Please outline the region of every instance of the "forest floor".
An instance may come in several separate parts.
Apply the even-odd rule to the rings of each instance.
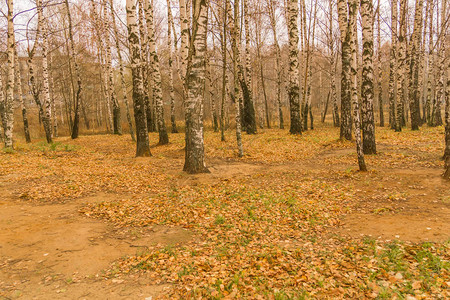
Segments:
[[[398,134],[386,128],[377,128],[378,155],[366,156],[369,172],[358,173],[354,143],[338,141],[338,128],[320,127],[301,136],[292,136],[285,130],[265,130],[254,136],[244,135],[244,158],[237,158],[233,131],[227,132],[227,142],[220,142],[220,134],[209,132],[205,134],[208,174],[190,175],[183,172],[184,134],[171,135],[170,145],[152,147],[153,156],[149,158],[134,158],[135,147],[128,135],[118,136],[107,135],[83,136],[74,141],[62,136],[52,145],[40,142],[27,145],[18,143],[15,151],[2,151],[0,155],[0,299],[111,299],[190,298],[307,299],[311,298],[380,299],[445,299],[450,297],[450,183],[442,179],[443,128],[423,128],[415,133],[407,129]],[[157,141],[157,135],[150,134],[151,141]]]

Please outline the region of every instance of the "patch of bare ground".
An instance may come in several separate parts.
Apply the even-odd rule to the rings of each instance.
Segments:
[[[356,237],[368,236],[379,240],[401,240],[415,242],[444,242],[450,239],[450,183],[441,178],[442,170],[434,168],[398,169],[377,168],[374,173],[362,175],[358,181],[354,182],[356,188],[361,196],[360,201],[356,206],[353,212],[342,218],[342,226],[336,230],[341,234]]]
[[[17,201],[13,197],[13,189],[2,186],[0,190],[0,207],[2,211],[0,218],[0,296],[10,299],[20,298],[31,299],[132,299],[155,296],[163,289],[164,285],[150,285],[150,281],[126,276],[120,280],[107,280],[102,275],[104,270],[115,260],[125,255],[131,255],[144,251],[146,247],[158,244],[163,245],[177,244],[189,241],[194,236],[185,229],[158,225],[139,229],[127,228],[117,229],[103,222],[83,216],[77,210],[86,203],[120,200],[120,195],[100,194],[67,203],[39,205]]]

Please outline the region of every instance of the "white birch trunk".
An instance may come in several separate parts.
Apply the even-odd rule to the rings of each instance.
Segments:
[[[6,94],[6,101],[5,101],[3,118],[5,118],[4,125],[5,123],[4,132],[4,140],[6,148],[13,148],[13,137],[14,115],[14,97],[13,93],[14,87],[14,59],[15,39],[14,35],[13,12],[14,5],[13,0],[8,0],[7,3],[8,10],[7,13],[7,75]]]
[[[151,74],[153,85],[153,96],[155,101],[156,111],[156,117],[158,126],[159,136],[159,144],[164,145],[169,143],[169,140],[165,123],[164,114],[162,87],[160,67],[159,58],[156,49],[154,18],[153,0],[145,0],[145,12],[147,24],[147,28],[149,40],[148,39],[150,56]]]
[[[130,66],[132,71],[133,85],[133,101],[136,129],[137,142],[136,145],[136,156],[151,156],[145,111],[144,94],[144,88],[142,79],[141,64],[140,60],[141,52],[139,41],[139,35],[137,26],[136,7],[136,2],[133,0],[127,0],[126,2],[128,37],[130,53]]]
[[[193,0],[193,12],[192,33],[189,50],[187,63],[186,82],[187,97],[184,104],[185,108],[186,128],[186,136],[185,159],[184,171],[191,173],[202,173],[209,172],[205,165],[205,161],[203,129],[203,112],[204,92],[206,73],[206,65],[205,58],[207,47],[206,43],[207,37],[208,7],[209,3],[205,0]]]
[[[290,60],[289,69],[289,91],[290,113],[291,124],[290,125],[290,134],[301,134],[302,128],[301,130],[300,105],[299,73],[298,50],[298,44],[299,40],[298,31],[298,0],[288,0],[288,24],[289,46],[289,62]]]

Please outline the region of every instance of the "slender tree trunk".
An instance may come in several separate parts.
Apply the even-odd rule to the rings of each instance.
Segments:
[[[445,162],[446,172],[445,170],[444,176],[445,178],[450,179],[450,59],[447,59],[447,68],[446,66],[447,74],[447,79],[445,93],[445,147],[444,154],[443,158]]]
[[[41,23],[39,27],[41,28],[42,38],[42,42],[41,46],[42,50],[42,70],[43,92],[43,100],[41,104],[42,108],[41,110],[42,114],[42,119],[47,142],[52,143],[51,113],[51,103],[49,86],[48,61],[48,33],[47,26],[46,22],[43,17],[43,8],[41,0],[37,0],[38,12],[38,18]]]
[[[136,141],[129,107],[127,91],[125,82],[124,69],[121,51],[120,46],[119,36],[116,23],[115,17],[115,13],[113,4],[114,0],[110,0],[111,11],[111,15],[114,33],[115,43],[119,64],[119,71],[121,83],[121,87],[123,98],[124,104],[126,108],[126,113],[131,137],[133,141]]]
[[[247,134],[256,134],[257,130],[256,121],[256,115],[253,101],[252,80],[252,73],[250,53],[250,29],[248,15],[248,6],[247,4],[248,0],[242,0],[244,9],[243,14],[244,20],[245,36],[245,77],[244,74],[240,75],[240,82],[242,87],[244,104],[243,117],[242,115]],[[238,42],[238,47],[240,47],[240,38]],[[239,73],[244,73],[242,71]]]
[[[276,27],[276,19],[275,14],[276,10],[275,5],[275,0],[267,0],[269,12],[270,22],[274,40],[274,45],[275,49],[276,59],[275,71],[277,75],[277,87],[276,96],[278,108],[279,124],[279,129],[284,129],[284,123],[282,107],[281,98],[282,75],[281,60],[281,50],[278,41],[278,37]]]
[[[338,17],[341,41],[341,49],[342,53],[341,58],[342,63],[341,82],[341,116],[340,139],[352,140],[352,128],[351,105],[351,96],[350,63],[351,57],[350,48],[350,43],[351,37],[349,36],[348,23],[348,8],[346,0],[338,0],[337,4],[338,12]]]
[[[70,49],[69,58],[72,58],[73,60],[77,81],[77,89],[75,99],[75,104],[74,119],[72,131],[71,138],[74,139],[78,138],[79,132],[80,105],[81,99],[82,86],[81,75],[77,61],[76,56],[73,36],[72,29],[72,23],[70,9],[68,0],[65,0],[66,7],[68,20],[68,26],[70,45]]]
[[[377,5],[377,52],[378,50],[377,57],[377,68],[378,78],[377,82],[378,96],[380,127],[384,127],[385,125],[384,114],[383,91],[382,84],[383,72],[382,63],[381,56],[382,58],[381,43],[381,28],[380,5],[380,0],[378,0]]]
[[[6,104],[6,98],[4,93],[3,80],[2,76],[0,76],[0,118],[2,122],[2,124],[1,129],[2,127],[4,132],[6,129],[6,115],[5,117],[6,110],[5,112]],[[2,135],[0,130],[0,141],[3,142],[5,141],[5,138],[3,134]]]
[[[328,109],[330,97],[331,91],[329,91],[327,95],[327,100],[326,100],[322,116],[322,118],[321,122],[324,123],[325,121]]]
[[[128,37],[130,52],[130,64],[132,73],[133,87],[133,101],[137,139],[136,156],[151,156],[145,111],[144,94],[144,89],[142,80],[141,61],[140,59],[141,51],[139,43],[139,37],[136,19],[136,4],[134,0],[126,0],[127,23],[128,31]]]
[[[17,49],[15,49],[15,75],[17,87],[17,89],[19,96],[21,107],[22,116],[23,120],[24,132],[26,143],[31,143],[31,138],[30,136],[28,120],[27,111],[25,104],[26,97],[23,92],[21,78],[20,68],[20,64],[17,52]],[[4,98],[3,89],[0,93],[0,99],[3,95]],[[2,89],[2,85],[0,82],[0,89]],[[3,101],[1,100],[0,100],[1,103]]]
[[[8,0],[7,4],[8,9],[7,12],[7,67],[8,65],[7,72],[6,97],[4,108],[4,113],[2,117],[5,119],[4,124],[5,124],[4,131],[4,140],[6,148],[13,148],[13,137],[14,115],[14,97],[13,93],[14,87],[14,63],[15,41],[14,33],[13,14],[13,9],[14,5],[13,0]]]
[[[156,49],[154,18],[153,0],[145,0],[146,4],[145,5],[146,9],[145,13],[146,17],[149,41],[150,60],[151,68],[151,74],[153,85],[153,97],[155,101],[156,107],[156,117],[158,126],[159,138],[159,144],[164,145],[169,143],[169,140],[165,123],[164,114],[164,110],[162,88],[161,76],[159,58]]]
[[[236,105],[236,114],[235,118],[236,122],[236,134],[238,149],[238,156],[241,157],[243,156],[243,150],[241,128],[241,111],[240,106],[241,92],[239,84],[239,56],[240,56],[238,43],[240,43],[239,24],[239,0],[235,0],[234,5],[234,12],[233,35],[232,41],[233,57],[233,63],[234,85],[234,97]]]
[[[209,4],[206,0],[193,0],[193,6],[192,31],[188,55],[187,65],[186,82],[187,97],[185,101],[186,133],[185,162],[184,171],[191,174],[209,172],[205,164],[204,142],[203,131],[203,110],[204,92],[206,72],[206,65],[205,58],[207,47],[207,38],[208,8]]]
[[[103,38],[105,40],[106,56],[106,67],[107,71],[110,101],[112,105],[113,117],[113,130],[114,134],[122,135],[121,118],[121,113],[115,89],[113,69],[111,53],[111,43],[110,39],[109,28],[111,25],[109,17],[107,13],[107,0],[103,0],[103,9],[104,13],[103,20],[104,18],[104,23],[107,27],[107,30],[105,30]]]
[[[52,129],[52,133],[54,137],[58,137],[58,121],[56,107],[56,92],[54,83],[54,79],[53,75],[51,71],[52,67],[52,58],[50,55],[49,79],[49,81],[51,93],[51,105]]]
[[[288,0],[288,25],[289,47],[289,92],[290,114],[290,121],[291,119],[290,130],[290,134],[301,134],[302,130],[302,127],[300,115],[300,100],[299,77],[298,46],[299,39],[298,32],[298,0]]]
[[[169,90],[171,110],[170,119],[171,117],[171,123],[172,133],[179,133],[176,126],[175,109],[175,98],[173,78],[173,62],[172,41],[172,37],[173,19],[170,0],[167,0],[168,16],[168,36],[167,43],[169,54]]]
[[[221,41],[222,63],[222,93],[220,113],[220,121],[221,137],[221,141],[225,141],[225,137],[224,133],[225,129],[224,119],[225,111],[225,104],[227,92],[227,76],[226,72],[227,66],[227,47],[226,36],[227,32],[228,0],[224,0],[223,11],[223,19],[222,21],[223,25],[223,29],[220,35]]]
[[[397,59],[396,52],[397,54],[397,26],[398,28],[397,19],[397,12],[398,0],[391,0],[391,38],[390,61],[389,86],[389,120],[391,129],[396,129],[396,102],[397,88],[396,83],[398,74],[397,73],[398,68]]]
[[[406,47],[406,0],[400,0],[400,24],[398,35],[398,50],[396,54],[398,66],[397,87],[398,87],[397,94],[397,106],[396,127],[395,131],[401,131],[403,124],[403,116],[404,110],[403,106],[405,95],[405,87],[404,85],[406,81],[405,79]]]
[[[418,130],[421,122],[420,117],[420,105],[419,82],[419,69],[420,63],[419,56],[421,41],[422,34],[423,14],[423,0],[415,0],[415,7],[414,28],[412,36],[411,47],[409,71],[410,84],[409,85],[409,98],[410,102],[411,122],[411,126],[412,130]]]
[[[181,33],[180,31],[181,39],[181,50],[180,48],[181,56],[181,60],[180,58],[181,64],[181,80],[186,87],[186,82],[185,84],[187,73],[186,75],[189,50],[190,45],[189,44],[189,36],[190,34],[189,29],[189,25],[190,21],[187,12],[187,6],[186,0],[179,0],[180,16],[180,21]]]
[[[363,150],[364,154],[376,154],[375,128],[373,104],[374,96],[374,86],[373,81],[374,77],[373,64],[372,58],[374,53],[373,48],[373,9],[372,0],[361,0],[360,11],[362,18],[363,50],[362,86],[361,88],[362,104],[362,122],[363,144]]]
[[[350,61],[351,69],[351,96],[353,108],[353,118],[355,133],[356,146],[357,150],[358,162],[360,171],[367,171],[364,158],[363,147],[361,136],[360,121],[360,112],[359,107],[358,94],[357,53],[356,45],[357,33],[354,29],[356,28],[355,23],[356,23],[358,2],[355,0],[349,0],[349,21],[347,30],[349,31],[350,40],[351,62]]]
[[[266,124],[268,129],[270,129],[271,128],[270,123],[270,119],[268,103],[264,75],[262,58],[260,52],[260,39],[258,39],[257,52],[257,56],[260,63],[260,70],[261,84],[264,101],[264,107]]]
[[[334,127],[340,127],[340,123],[339,110],[337,100],[336,87],[336,83],[337,59],[335,59],[334,41],[333,34],[334,36],[333,27],[333,1],[329,0],[329,29],[327,38],[330,55],[330,86],[331,96],[333,108],[333,123]]]
[[[441,105],[444,104],[445,106],[445,92],[446,88],[445,83],[445,65],[446,58],[449,59],[446,55],[446,45],[447,37],[446,32],[448,25],[448,19],[446,11],[447,5],[447,0],[442,0],[441,7],[441,12],[440,23],[441,27],[439,35],[439,49],[437,57],[439,61],[437,71],[437,76],[438,80],[436,90],[435,102],[433,106],[432,126],[439,126],[443,125],[443,122],[441,112]]]
[[[148,132],[156,132],[156,128],[154,115],[153,110],[153,97],[151,85],[152,78],[149,75],[149,69],[150,63],[148,60],[148,36],[145,30],[145,26],[144,22],[145,18],[144,13],[144,0],[138,0],[139,6],[137,11],[138,13],[138,23],[139,33],[141,44],[141,67],[142,77],[144,89],[144,99],[146,115],[146,119]]]
[[[208,91],[209,93],[209,98],[211,105],[212,120],[212,124],[214,132],[218,132],[218,122],[217,118],[215,101],[214,90],[213,82],[212,77],[212,67],[211,62],[210,60],[213,55],[213,51],[208,51],[207,55],[206,60],[207,67],[206,72],[209,85]]]

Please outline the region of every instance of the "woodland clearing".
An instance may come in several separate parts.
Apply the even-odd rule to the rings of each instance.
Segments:
[[[0,154],[0,206],[4,212],[0,218],[0,295],[1,299],[90,299],[102,297],[106,299],[188,298],[307,299],[311,298],[444,299],[449,297],[450,183],[441,179],[442,167],[443,127],[397,133],[377,127],[378,155],[366,156],[369,172],[359,172],[354,163],[356,156],[352,142],[336,140],[338,128],[323,126],[299,136],[290,135],[286,130],[270,129],[244,139],[245,157],[236,156],[232,132],[228,133],[227,142],[220,142],[220,136],[209,131],[205,133],[206,163],[211,173],[191,175],[182,172],[184,153],[184,134],[173,134],[170,145],[152,146],[153,157],[135,159],[133,144],[129,136],[98,135],[82,136],[75,141],[61,136],[53,143],[17,144],[15,151],[5,151]],[[157,141],[157,134],[150,134],[150,141]]]

